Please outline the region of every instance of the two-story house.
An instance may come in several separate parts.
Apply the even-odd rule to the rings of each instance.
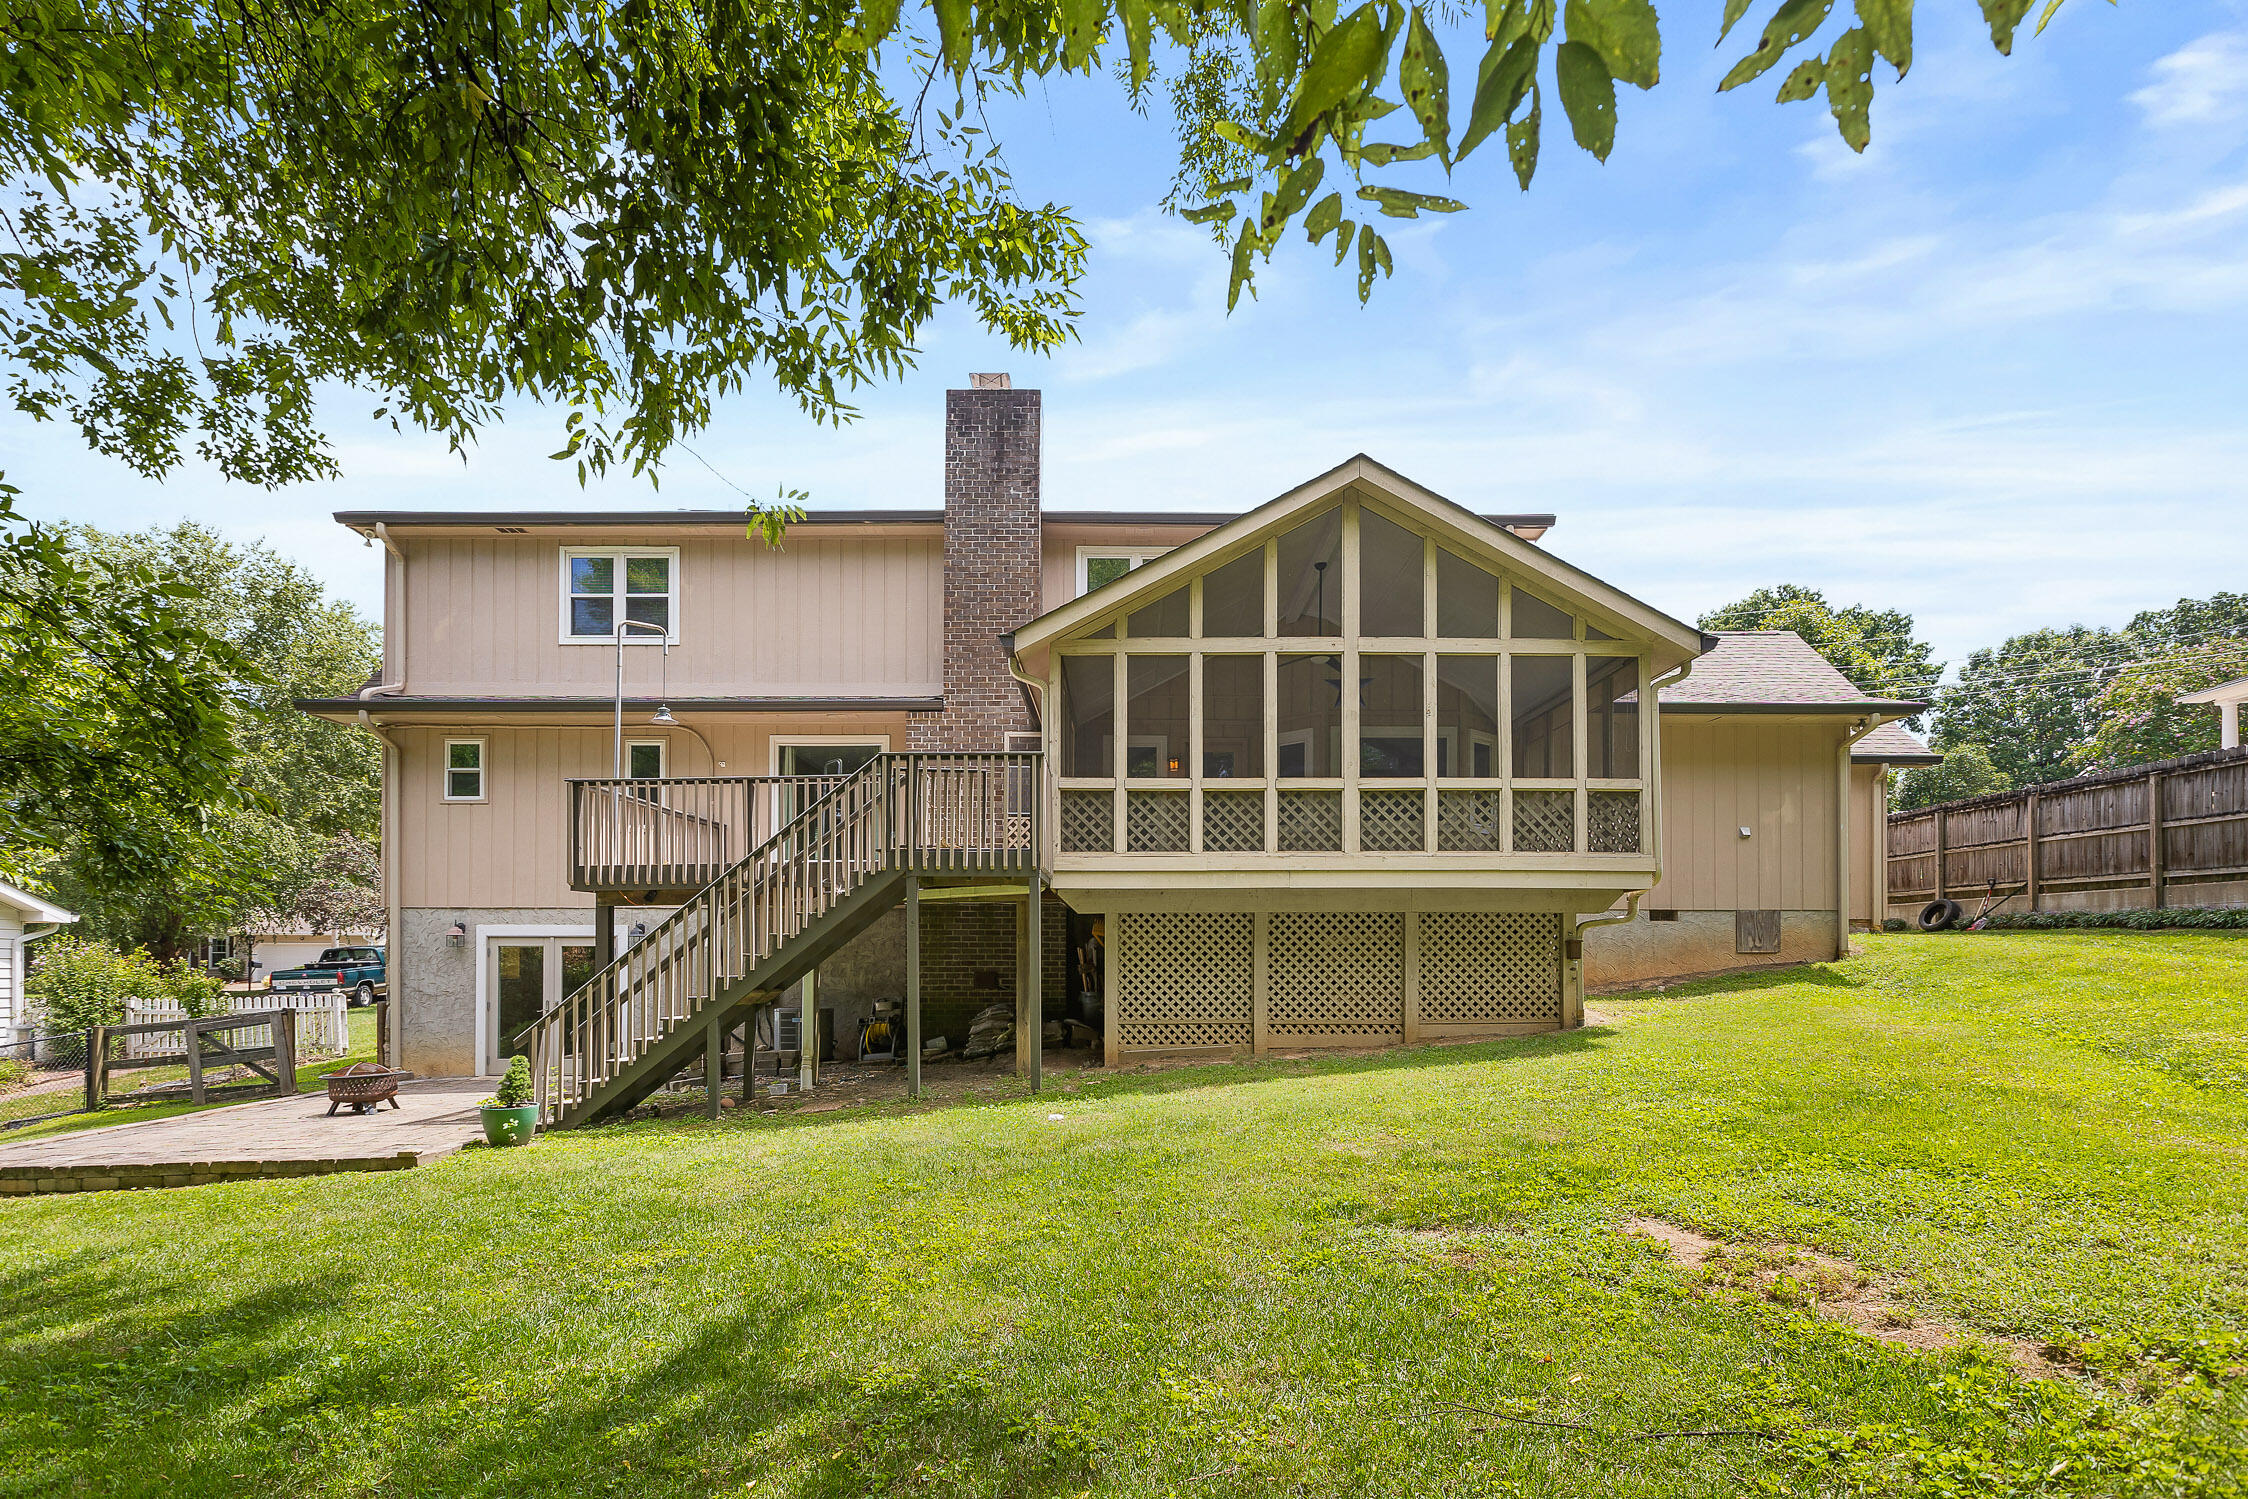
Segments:
[[[1507,1034],[1580,1024],[1585,987],[1845,955],[1850,927],[1883,918],[1882,766],[1927,757],[1897,723],[1921,705],[1867,698],[1791,633],[1707,634],[1565,563],[1541,543],[1553,515],[1480,515],[1360,456],[1241,514],[1045,509],[1040,484],[1041,394],[984,375],[948,395],[941,509],[815,510],[769,548],[732,512],[346,512],[336,518],[388,552],[384,668],[357,697],[301,705],[384,741],[384,847],[397,1062],[425,1073],[492,1072],[527,1035],[557,1121],[609,1113],[809,975],[844,1056],[879,1000],[899,1000],[917,1037],[960,1037],[975,1011],[1014,998],[1025,1066],[1036,1067],[1038,1017],[1079,1019],[1110,1059]]]

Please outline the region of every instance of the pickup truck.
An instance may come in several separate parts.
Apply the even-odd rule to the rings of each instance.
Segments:
[[[355,1006],[369,1004],[386,985],[386,949],[372,947],[341,947],[325,949],[315,961],[271,975],[269,988],[276,991],[321,990],[339,987],[350,991],[349,1003]]]

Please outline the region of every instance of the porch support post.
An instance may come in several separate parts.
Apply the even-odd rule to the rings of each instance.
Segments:
[[[1566,912],[1561,914],[1557,921],[1562,939],[1561,966],[1561,1013],[1560,1030],[1573,1030],[1583,1027],[1583,939],[1577,930],[1578,916],[1574,913]]]
[[[907,1077],[909,1097],[918,1098],[923,1094],[922,1065],[923,1026],[921,1000],[920,890],[918,876],[908,875],[905,888]]]
[[[799,1092],[810,1092],[817,1084],[819,1043],[818,1025],[817,968],[804,975],[800,985],[800,1045]]]
[[[707,1118],[715,1120],[720,1116],[727,1028],[723,1016],[715,1010],[706,1026],[705,1063],[705,1112]]]
[[[608,967],[615,959],[615,903],[597,897],[594,910],[593,961],[594,971],[598,972]]]
[[[1042,1082],[1043,1018],[1042,972],[1043,884],[1041,874],[1033,872],[1023,907],[1025,928],[1025,970],[1018,982],[1018,1011],[1017,1028],[1019,1068],[1027,1074],[1033,1094],[1039,1090]]]

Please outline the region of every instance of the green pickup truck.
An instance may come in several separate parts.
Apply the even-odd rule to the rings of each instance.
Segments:
[[[321,990],[339,988],[349,991],[349,1003],[355,1006],[370,1004],[386,986],[386,949],[378,947],[341,947],[325,949],[315,961],[273,974],[268,985],[274,991]]]

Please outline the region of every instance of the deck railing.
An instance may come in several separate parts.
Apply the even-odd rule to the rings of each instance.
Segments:
[[[837,778],[751,853],[728,867],[616,959],[511,1040],[528,1041],[542,1119],[553,1122],[587,1101],[659,1043],[693,1021],[715,994],[781,956],[786,946],[874,878],[893,873],[961,877],[1029,874],[1038,866],[1038,753],[882,754],[852,776]]]
[[[593,891],[700,888],[775,833],[796,811],[830,792],[846,778],[837,776],[570,779],[570,881],[574,890]]]

